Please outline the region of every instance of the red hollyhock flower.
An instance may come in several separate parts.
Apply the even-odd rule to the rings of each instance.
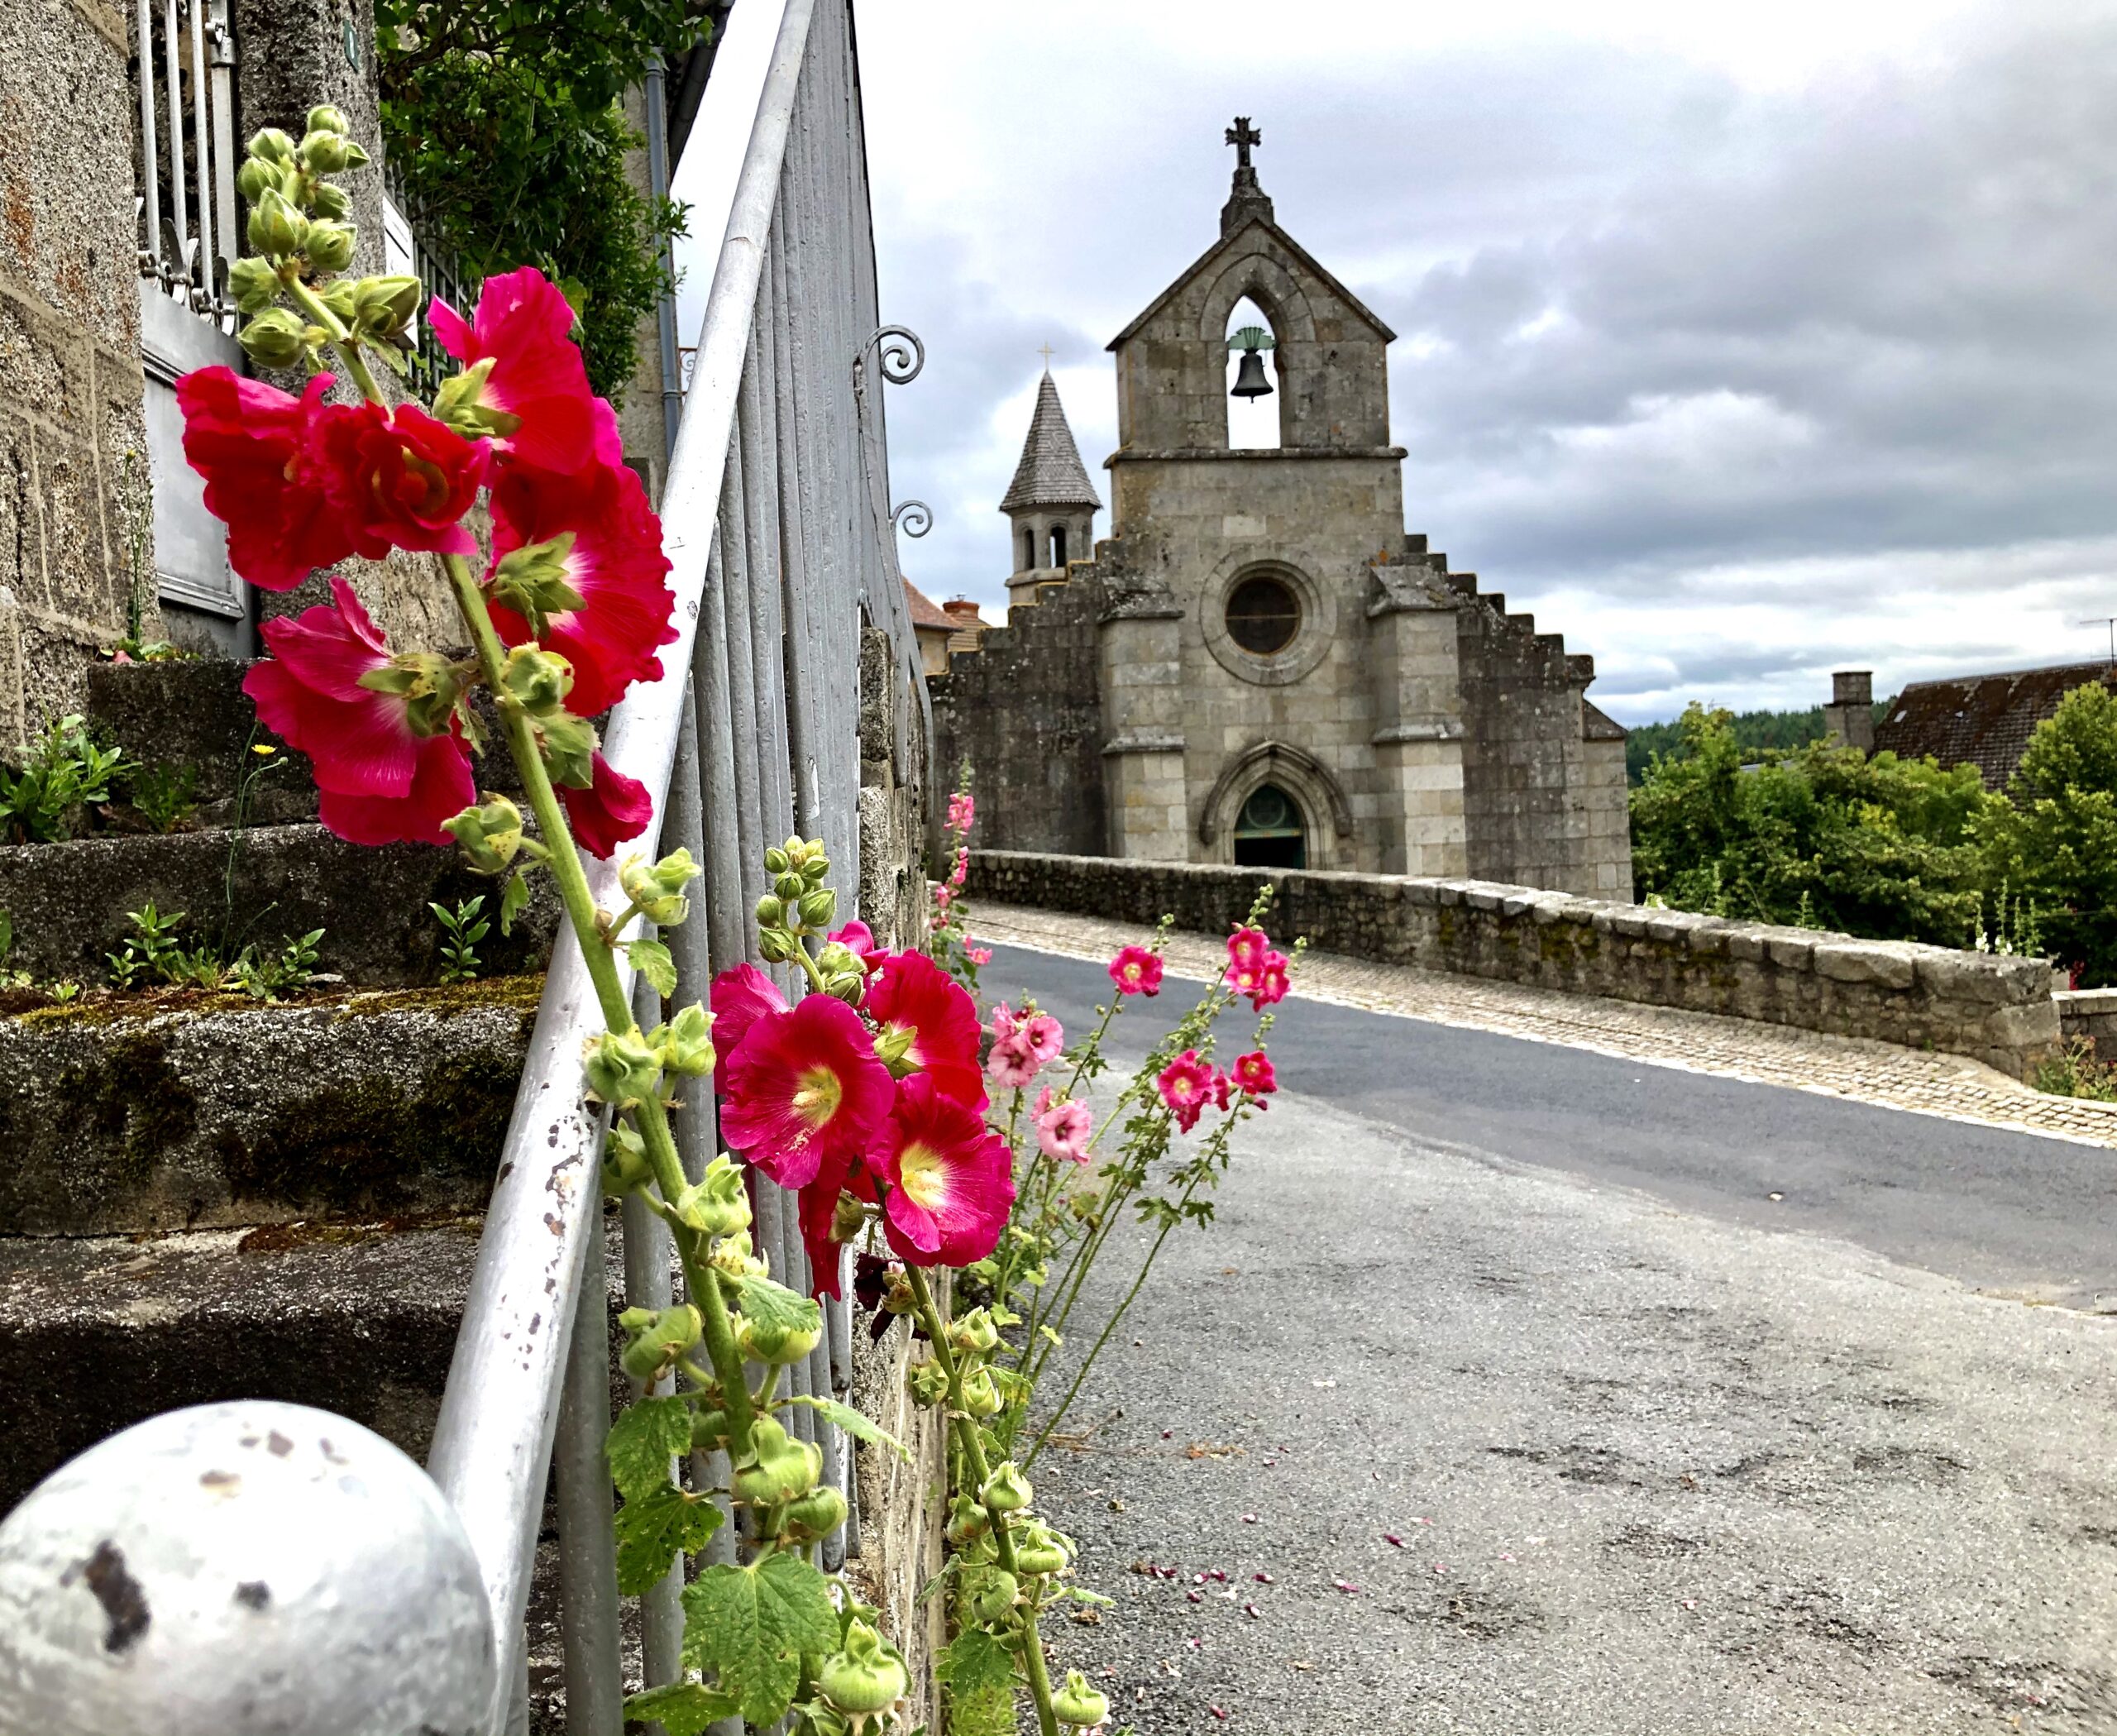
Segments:
[[[868,1151],[868,1161],[886,1188],[884,1231],[893,1249],[910,1265],[965,1266],[991,1255],[1006,1225],[1015,1192],[1007,1142],[987,1126],[980,1113],[945,1096],[927,1074],[915,1074],[899,1083],[893,1110]]]
[[[361,686],[360,677],[390,662],[389,647],[346,580],[334,575],[331,583],[337,606],[317,605],[293,618],[268,619],[260,630],[274,656],[253,666],[242,682],[266,725],[309,758],[321,796],[319,817],[332,831],[356,843],[372,845],[404,840],[443,844],[451,841],[439,823],[475,801],[475,782],[452,714],[445,731],[422,737],[412,728],[406,699]]]
[[[332,501],[342,516],[355,553],[378,560],[393,548],[474,556],[477,543],[460,522],[485,480],[491,451],[486,441],[469,442],[418,407],[406,403],[390,408],[366,401],[354,407],[334,407],[321,423],[321,459]]]
[[[1238,1056],[1230,1068],[1229,1074],[1237,1088],[1254,1098],[1261,1098],[1276,1092],[1276,1080],[1274,1064],[1264,1050],[1257,1050]]]
[[[755,966],[744,961],[717,975],[710,983],[710,999],[714,1022],[713,1026],[717,1056],[713,1083],[717,1094],[726,1094],[728,1060],[753,1025],[766,1015],[786,1011],[788,1005],[778,986]]]
[[[592,784],[587,790],[560,784],[557,789],[577,841],[598,858],[610,858],[619,844],[642,834],[652,815],[652,798],[643,782],[614,770],[599,749],[592,756]]]
[[[613,412],[590,388],[581,352],[570,337],[576,314],[559,289],[533,266],[485,278],[471,323],[437,298],[428,310],[438,343],[468,368],[490,357],[495,364],[476,400],[478,406],[518,418],[521,426],[494,441],[514,460],[561,472],[571,472],[593,461],[612,466],[622,463],[622,444]]]
[[[1170,1063],[1158,1077],[1157,1084],[1161,1097],[1173,1115],[1179,1130],[1187,1133],[1193,1128],[1207,1105],[1213,1099],[1216,1071],[1193,1050],[1187,1050]]]
[[[204,501],[209,511],[228,524],[229,563],[242,579],[264,590],[286,591],[354,551],[354,543],[337,506],[328,495],[319,457],[319,423],[334,411],[323,403],[333,376],[313,376],[299,399],[265,383],[239,377],[224,366],[193,371],[178,381],[176,397],[184,418],[184,447],[187,461],[205,479]]]
[[[811,1274],[810,1296],[839,1298],[842,1294],[840,1274],[842,1245],[832,1237],[839,1198],[853,1177],[853,1160],[841,1155],[825,1158],[815,1179],[800,1190],[797,1202],[800,1226]]]
[[[910,951],[882,954],[880,966],[869,982],[863,1004],[886,1040],[893,1033],[908,1035],[910,1045],[904,1052],[904,1059],[927,1073],[944,1095],[978,1111],[987,1103],[978,1060],[982,1028],[972,997],[926,955]]]
[[[1150,997],[1159,992],[1164,967],[1162,959],[1150,949],[1136,945],[1128,945],[1121,949],[1108,967],[1109,974],[1121,994],[1143,993]]]
[[[671,563],[663,552],[661,527],[637,475],[625,465],[590,464],[570,475],[512,464],[502,467],[492,492],[494,565],[514,549],[571,534],[575,541],[563,562],[567,584],[584,600],[581,608],[552,614],[541,643],[570,662],[575,679],[565,704],[577,716],[596,717],[616,703],[631,683],[662,678],[658,648],[679,636],[671,623],[675,599],[667,583]],[[490,609],[496,629],[509,644],[526,643],[533,636],[530,623],[514,610],[495,600]]]
[[[867,924],[855,919],[848,921],[826,936],[828,941],[845,945],[859,956],[866,969],[872,973],[888,955],[877,944],[873,932]]]
[[[818,994],[806,997],[789,1011],[757,1017],[731,1053],[727,1067],[728,1091],[720,1120],[723,1136],[764,1174],[783,1187],[799,1188],[815,1180],[827,1159],[858,1153],[889,1112],[894,1085],[886,1067],[874,1056],[867,1030],[854,1010],[832,997]]]

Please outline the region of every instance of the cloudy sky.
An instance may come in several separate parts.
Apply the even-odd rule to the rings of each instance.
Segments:
[[[1017,458],[1044,344],[1091,472],[1116,442],[1110,338],[1211,242],[1233,160],[1221,132],[1239,110],[1264,129],[1257,165],[1281,224],[1391,323],[1393,438],[1404,447],[1407,526],[1598,660],[1597,701],[1625,722],[1669,716],[1693,696],[1738,706],[1816,703],[1833,667],[1873,667],[1880,694],[1924,675],[2102,655],[2117,586],[2117,3],[1665,0],[1500,0],[1479,7],[1321,0],[1294,8],[1235,0],[1074,0],[1061,7],[965,0],[869,0],[859,20],[884,316],[923,334],[926,371],[889,400],[895,494],[929,501],[939,522],[902,559],[929,594],[1001,604],[1010,548],[996,504]]]

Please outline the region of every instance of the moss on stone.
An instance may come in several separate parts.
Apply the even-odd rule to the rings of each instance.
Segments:
[[[113,1042],[93,1064],[65,1069],[54,1083],[57,1100],[75,1106],[82,1120],[108,1146],[122,1150],[128,1180],[142,1176],[157,1158],[190,1136],[196,1126],[197,1098],[191,1087],[171,1065],[165,1043],[151,1036]]]

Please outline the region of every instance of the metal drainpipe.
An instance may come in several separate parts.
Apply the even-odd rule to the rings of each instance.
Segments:
[[[673,252],[671,239],[665,234],[659,243],[666,285],[657,306],[657,328],[665,441],[665,462],[673,454],[683,404],[677,334]],[[649,56],[644,84],[650,194],[657,202],[668,198],[671,176],[667,158],[667,118],[664,65],[657,51]]]

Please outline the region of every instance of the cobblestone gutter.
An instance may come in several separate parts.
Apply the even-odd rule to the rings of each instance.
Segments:
[[[1748,923],[1488,882],[1170,863],[1004,852],[973,852],[968,890],[972,898],[1149,924],[1169,913],[1181,929],[1222,935],[1242,916],[1262,882],[1277,887],[1274,931],[1351,958],[1773,1024],[1969,1057],[2020,1079],[2060,1036],[2047,963]]]

